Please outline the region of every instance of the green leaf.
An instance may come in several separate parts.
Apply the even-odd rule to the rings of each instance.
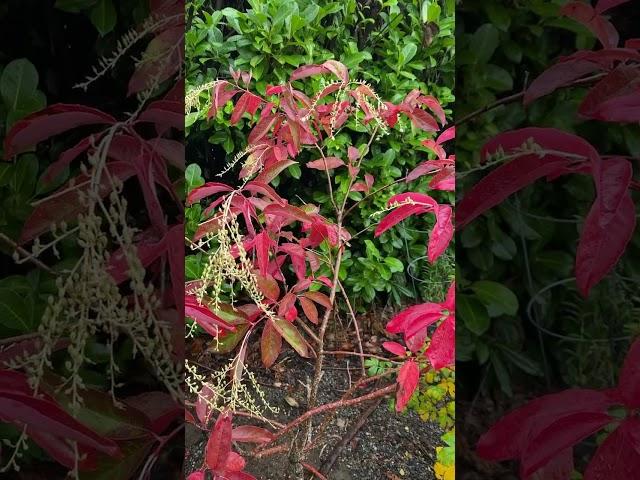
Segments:
[[[54,5],[57,9],[73,13],[77,13],[85,9],[87,9],[95,5],[98,0],[56,0]]]
[[[98,3],[91,9],[90,16],[91,21],[102,37],[112,31],[116,24],[117,18],[117,13],[111,0],[98,0]]]
[[[474,63],[479,64],[487,63],[492,56],[499,43],[499,34],[497,29],[491,24],[487,23],[478,28],[478,29],[473,35],[471,39],[471,43],[474,53]]]
[[[392,273],[402,272],[404,270],[404,266],[402,262],[399,259],[391,257],[385,257],[385,262],[389,267]]]
[[[0,163],[0,187],[4,186],[9,184],[14,169],[14,165],[9,163]]]
[[[516,315],[519,304],[516,296],[510,289],[499,283],[490,281],[477,281],[472,284],[471,288],[482,303],[486,306],[489,313],[492,317],[502,315]]]
[[[302,17],[306,20],[307,24],[311,23],[315,20],[318,15],[320,8],[317,4],[313,3],[312,2],[302,13]]]
[[[469,330],[477,335],[481,335],[487,331],[490,325],[490,318],[484,305],[475,298],[468,295],[458,295],[456,299],[456,309],[457,313],[463,321],[465,325]]]
[[[0,78],[0,94],[5,104],[10,110],[17,110],[23,101],[24,102],[35,93],[38,85],[39,78],[37,70],[29,60],[23,58],[12,61],[5,67]]]
[[[415,55],[417,51],[417,45],[413,43],[407,43],[403,48],[400,57],[400,62],[403,66],[408,63],[412,60]]]
[[[309,356],[309,345],[294,325],[286,320],[282,319],[275,319],[273,322],[273,326],[297,353],[303,357],[308,358]]]
[[[37,157],[34,154],[28,153],[20,156],[20,157],[15,166],[11,180],[10,185],[13,191],[25,198],[29,198],[33,195],[37,182],[37,175],[39,166]]]
[[[31,331],[33,327],[33,306],[29,295],[25,295],[25,293],[12,288],[2,287],[0,290],[0,324],[11,329],[26,333]]]
[[[204,179],[202,176],[202,171],[199,165],[195,164],[190,164],[185,171],[185,178],[189,191],[195,188],[204,184]]]

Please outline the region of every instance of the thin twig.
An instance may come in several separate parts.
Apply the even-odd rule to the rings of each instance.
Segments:
[[[13,248],[19,254],[28,261],[36,266],[41,269],[54,276],[58,276],[60,274],[55,271],[41,261],[35,257],[29,252],[3,233],[0,233],[0,239],[5,243]]]
[[[463,124],[476,117],[494,109],[500,106],[508,104],[523,98],[526,93],[526,88],[521,91],[498,100],[496,101],[468,114],[459,120],[455,121],[453,125],[457,126]],[[597,74],[574,81],[558,88],[568,88],[590,83],[606,76],[608,72]]]
[[[358,349],[360,354],[361,366],[361,371],[362,377],[366,377],[366,370],[364,360],[364,354],[361,336],[357,318],[348,296],[345,291],[340,281],[338,280],[339,285],[341,293],[345,301],[353,321],[357,339],[358,345]]]
[[[370,406],[365,410],[361,414],[355,423],[351,427],[341,440],[333,449],[321,466],[320,471],[328,475],[346,445],[350,443],[356,435],[362,428],[365,424],[367,420],[373,413],[382,401],[383,397],[380,397],[372,402]]]

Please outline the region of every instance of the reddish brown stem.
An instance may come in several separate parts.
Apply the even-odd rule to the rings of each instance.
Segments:
[[[320,473],[316,468],[309,464],[303,462],[302,464],[305,469],[310,472],[319,479],[322,480],[329,480],[325,476]]]
[[[314,416],[325,412],[348,407],[391,394],[396,390],[396,385],[394,384],[374,391],[368,394],[348,400],[342,400],[322,405],[308,411],[296,419],[285,426],[285,428],[275,433],[275,438],[281,437],[296,427],[310,419]]]

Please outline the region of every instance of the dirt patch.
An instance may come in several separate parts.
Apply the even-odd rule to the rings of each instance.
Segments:
[[[435,447],[441,444],[440,438],[443,432],[438,425],[424,422],[413,412],[398,414],[389,408],[389,401],[384,399],[355,437],[344,449],[328,476],[328,480],[395,480],[400,479],[423,480],[434,480]],[[269,404],[278,408],[280,413],[273,419],[285,424],[305,411],[307,385],[312,377],[313,363],[302,360],[293,353],[287,353],[279,363],[281,367],[268,371],[257,365],[252,369],[265,393]],[[322,404],[338,400],[349,387],[349,376],[355,380],[358,376],[357,359],[329,357],[327,361],[319,395]],[[314,466],[319,467],[368,405],[339,410],[325,433],[325,438],[309,460]],[[257,459],[247,457],[247,471],[260,480],[284,480],[288,462],[286,454]],[[186,473],[190,473],[201,465],[206,441],[206,435],[190,425],[186,437],[187,449]],[[249,449],[239,445],[241,454]],[[240,417],[236,417],[236,423],[245,423]]]

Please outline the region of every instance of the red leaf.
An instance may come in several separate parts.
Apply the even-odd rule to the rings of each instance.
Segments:
[[[277,95],[281,94],[284,91],[285,87],[284,85],[273,86],[269,85],[266,88],[266,95]]]
[[[324,294],[320,292],[313,291],[303,293],[304,297],[308,298],[318,304],[323,306],[328,309],[331,309],[332,307],[330,299]],[[319,277],[318,280],[322,281],[323,277]]]
[[[406,348],[402,345],[396,342],[392,341],[385,341],[387,342],[383,342],[382,347],[386,350],[395,355],[400,356],[405,356],[407,352],[406,353]]]
[[[640,86],[637,81],[632,92],[623,94],[603,101],[596,106],[591,113],[589,117],[599,120],[622,123],[635,123],[640,121]]]
[[[47,198],[40,200],[25,223],[20,238],[20,243],[28,242],[51,229],[52,223],[69,222],[76,222],[78,214],[86,210],[84,205],[78,201],[78,191],[88,192],[90,177],[82,174],[74,178],[75,185],[74,189],[69,185],[63,187],[55,194]],[[131,164],[126,162],[109,162],[107,166],[109,173],[124,182],[134,174],[135,170]],[[103,198],[111,192],[113,185],[107,175],[102,175],[97,193]]]
[[[196,202],[200,201],[202,199],[215,194],[223,192],[229,192],[233,190],[233,188],[227,185],[221,183],[213,182],[208,182],[203,185],[192,190],[189,194],[186,201],[187,205],[191,205]]]
[[[280,295],[280,290],[278,284],[271,274],[267,273],[265,276],[259,275],[255,276],[261,293],[268,299],[272,301],[277,301]]]
[[[436,223],[430,234],[428,248],[428,258],[431,263],[434,263],[437,258],[446,250],[452,239],[454,230],[452,219],[452,210],[451,206],[445,205],[437,205],[435,211],[436,219]]]
[[[446,167],[433,177],[429,184],[429,187],[434,190],[449,191],[455,191],[455,170],[451,167]]]
[[[440,159],[442,160],[429,160],[420,164],[413,169],[406,177],[406,182],[409,182],[415,180],[421,176],[436,173],[440,171],[447,166],[452,164],[452,162],[448,160]]]
[[[208,113],[208,120],[216,116],[218,109],[226,105],[227,102],[232,99],[239,90],[233,88],[231,84],[225,81],[223,81],[216,84],[214,88],[213,93],[212,104]],[[232,87],[229,91],[228,87]]]
[[[92,143],[98,142],[102,135],[102,134],[95,135],[97,136],[91,135],[84,138],[73,147],[61,153],[58,159],[49,166],[43,175],[43,181],[50,182],[56,178],[63,170],[67,166],[80,155],[88,150]]]
[[[236,125],[246,111],[247,111],[249,99],[252,94],[246,91],[240,98],[237,102],[232,113],[230,121],[231,125]]]
[[[592,146],[581,138],[556,129],[544,128],[525,128],[498,135],[483,147],[482,158],[501,149],[508,153],[519,148],[530,139],[544,149],[553,152],[535,153],[524,155],[514,159],[495,169],[469,190],[456,209],[458,228],[462,228],[484,212],[498,204],[514,193],[540,178],[560,171],[578,157],[583,157],[594,165],[598,164],[600,159],[598,154]]]
[[[438,370],[442,368],[450,366],[455,363],[455,315],[449,315],[435,331],[431,339],[431,342],[426,352],[426,354],[430,361],[434,369]]]
[[[374,235],[377,237],[403,220],[413,215],[429,212],[432,209],[421,205],[404,205],[395,209],[382,219],[376,228]]]
[[[595,11],[599,14],[603,13],[608,10],[624,3],[626,3],[631,0],[599,0],[596,5]]]
[[[278,332],[300,356],[307,358],[311,355],[309,353],[310,346],[294,325],[287,320],[277,319],[272,321],[274,327]]]
[[[242,472],[242,471],[246,465],[246,462],[243,457],[236,453],[232,451],[227,458],[224,469],[224,474],[220,476],[223,478],[227,478],[226,475],[227,473],[236,472]]]
[[[439,127],[436,121],[430,114],[425,111],[418,108],[416,108],[410,113],[408,115],[411,119],[414,125],[418,128],[428,132],[433,132],[438,131]]]
[[[612,47],[616,47],[619,42],[619,36],[614,26],[606,19],[597,13],[590,5],[580,1],[570,1],[561,8],[560,13],[574,19],[582,24],[594,33],[605,48]]]
[[[633,100],[637,97],[640,84],[637,69],[625,65],[621,65],[602,79],[590,89],[580,105],[579,112],[584,117],[608,121],[625,122],[633,122],[635,118],[640,118],[640,102],[635,102],[635,116]],[[610,107],[612,102],[615,107]]]
[[[446,124],[446,116],[444,111],[437,99],[432,96],[428,95],[423,95],[418,97],[418,101],[425,105],[435,114],[442,125]]]
[[[437,141],[436,143],[440,145],[456,137],[455,136],[456,127],[454,126],[448,128],[438,136]]]
[[[559,62],[547,69],[530,84],[525,93],[523,101],[526,106],[535,100],[551,93],[564,86],[568,85],[574,81],[596,71],[602,69],[597,63],[581,58],[570,58]]]
[[[185,294],[185,316],[193,319],[206,331],[212,335],[215,336],[219,334],[219,328],[230,331],[234,331],[236,330],[234,326],[226,322],[212,311],[205,305],[199,303],[197,297],[189,294]]]
[[[637,448],[633,448],[634,438],[637,439],[638,431],[640,431],[640,420],[636,417],[631,416],[624,421],[600,446],[591,460],[587,468],[584,476],[584,480],[610,480],[619,479],[619,480],[636,478],[640,469],[640,453]]]
[[[270,247],[273,243],[269,236],[268,231],[264,231],[256,235],[255,240],[256,254],[259,268],[261,276],[266,276],[269,262],[269,255]]]
[[[300,67],[293,71],[290,77],[291,82],[304,78],[315,75],[327,73],[329,72],[328,68],[323,65],[318,65],[314,64],[312,65],[305,65]]]
[[[264,327],[261,338],[261,357],[264,367],[268,369],[275,363],[280,353],[282,345],[282,338],[269,320],[264,325]]]
[[[306,316],[312,323],[317,325],[319,320],[318,315],[318,311],[314,303],[310,300],[304,297],[298,297],[298,299]]]
[[[247,107],[246,111],[252,116],[253,116],[259,107],[262,101],[260,97],[253,94],[249,93],[250,97],[249,95],[247,102]]]
[[[120,450],[116,443],[99,435],[79,422],[59,406],[47,395],[38,398],[34,397],[24,375],[20,373],[0,369],[0,418],[2,422],[12,423],[18,426],[26,426],[29,430],[42,433],[42,440],[58,442],[62,439],[78,442],[80,446],[111,456],[119,455]],[[44,444],[42,448],[48,448]]]
[[[287,221],[291,221],[296,220],[300,221],[304,223],[310,223],[314,220],[309,215],[299,208],[295,207],[291,205],[285,205],[271,204],[264,209],[264,213],[268,215],[273,215],[284,218]]]
[[[256,177],[254,181],[259,183],[268,184],[272,181],[283,171],[290,166],[299,163],[292,160],[283,160],[275,163],[266,168],[259,173]]]
[[[278,117],[276,114],[270,113],[265,116],[261,118],[255,126],[250,133],[248,137],[248,141],[250,145],[255,145],[264,138],[274,125]]]
[[[598,189],[599,193],[586,219],[581,235],[576,256],[576,282],[582,294],[586,297],[593,286],[599,282],[616,264],[624,252],[635,230],[636,218],[635,205],[628,191],[632,174],[632,169],[630,163],[623,159],[610,159],[604,163]]]
[[[405,408],[413,393],[416,389],[419,383],[420,371],[418,364],[412,359],[405,362],[399,370],[397,381],[399,387],[396,394],[396,411],[400,412]]]
[[[155,152],[162,156],[167,162],[182,171],[185,171],[185,147],[183,143],[179,141],[158,137],[147,142]]]
[[[220,414],[212,430],[206,446],[205,457],[205,462],[207,467],[213,471],[224,469],[228,458],[231,452],[232,430],[232,415],[229,411]]]
[[[341,166],[345,165],[343,161],[336,157],[327,157],[316,160],[307,163],[306,166],[308,168],[320,170],[329,170],[337,168]]]
[[[532,439],[536,438],[538,434],[553,425],[562,418],[569,417],[577,413],[606,413],[615,402],[606,392],[582,389],[569,389],[559,393],[547,395],[533,400],[503,417],[487,432],[480,438],[477,448],[477,454],[487,460],[500,461],[520,458],[527,448]]]
[[[348,71],[345,65],[338,61],[334,60],[328,60],[323,63],[323,66],[337,77],[344,83],[348,83],[349,80]]]
[[[206,479],[205,472],[203,471],[198,471],[191,473],[187,478],[187,480],[204,480]]]
[[[625,405],[632,409],[635,408],[640,408],[640,338],[632,344],[627,355],[623,366],[621,370],[617,391]]]
[[[275,437],[273,433],[263,428],[247,425],[234,428],[232,432],[232,440],[237,442],[248,443],[267,443],[273,441]]]
[[[426,303],[411,306],[394,316],[386,325],[386,330],[391,333],[411,332],[420,330],[434,323],[442,317],[442,308],[440,304],[434,303]]]
[[[5,159],[8,159],[51,137],[72,129],[82,126],[100,124],[115,124],[115,118],[99,110],[80,105],[66,104],[55,104],[31,115],[17,122],[8,133],[4,142]]]
[[[184,130],[184,102],[164,100],[153,101],[138,117],[138,122],[146,122],[153,123],[159,126],[173,128],[177,130]]]
[[[452,313],[455,313],[455,297],[456,283],[455,281],[451,283],[448,289],[445,300],[442,304],[442,308]]]
[[[595,433],[611,422],[612,418],[607,413],[597,412],[580,412],[557,419],[558,420],[532,438],[522,454],[521,475],[526,478],[548,464],[559,452],[572,447]]]

